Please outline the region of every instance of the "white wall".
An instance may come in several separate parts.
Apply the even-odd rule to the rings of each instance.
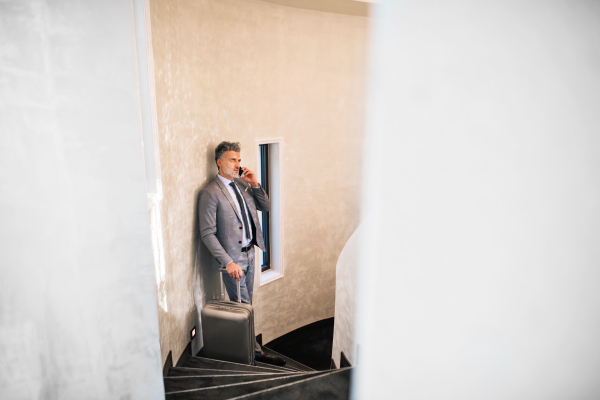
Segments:
[[[359,322],[361,354],[357,398],[458,399],[594,399],[600,398],[600,289],[600,111],[600,3],[594,1],[504,2],[457,1],[453,2],[391,1],[379,7],[374,37],[373,68],[365,164],[370,181],[364,187],[367,208],[372,211],[375,225],[363,250],[361,282],[364,294]]]
[[[365,234],[372,230],[370,217],[367,216],[348,240],[339,256],[336,266],[336,279],[334,331],[332,350],[332,358],[339,369],[342,351],[351,365],[356,365],[358,360],[356,336],[357,288],[357,280],[359,275],[360,261],[360,251],[362,244],[366,238]]]
[[[3,1],[0,6],[0,311],[0,399],[164,399],[161,371],[158,326],[141,141],[140,106],[136,71],[132,3],[120,1],[82,2],[65,0],[49,2],[41,1]]]

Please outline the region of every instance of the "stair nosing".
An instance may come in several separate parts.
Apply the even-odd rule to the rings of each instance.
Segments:
[[[283,387],[286,387],[310,380],[319,378],[319,376],[312,377],[308,377],[305,379],[298,380],[298,381],[285,384],[270,388],[265,389],[258,391],[227,399],[230,400],[234,400],[243,399],[248,396],[253,395],[260,394],[279,389]],[[341,372],[347,370],[354,368],[352,367],[348,367],[342,368],[336,370],[318,371],[316,372],[323,372],[322,376],[329,375]],[[310,372],[306,374],[311,374]]]
[[[227,361],[202,357],[190,356],[189,359],[193,359],[208,360],[209,364],[211,362],[225,363],[230,365],[237,366],[251,367],[263,370],[270,371],[282,372],[282,370],[272,368],[264,367],[260,367],[252,365],[238,363]]]
[[[242,374],[220,375],[207,375],[185,376],[168,376],[162,378],[164,379],[183,379],[206,378],[211,378],[234,377],[256,376],[267,375],[298,375],[303,373],[301,372],[291,372],[288,374],[272,374],[268,373],[264,374],[260,373],[260,374]],[[316,371],[319,372],[324,372],[322,371]]]
[[[273,366],[273,368],[277,368],[278,370],[285,371],[295,372],[300,370],[298,370],[289,368],[290,367],[280,366]],[[260,366],[264,366],[266,365],[270,367],[264,367],[266,368],[270,368],[271,364],[264,363],[256,361],[258,362],[256,363],[260,363]]]
[[[210,368],[204,368],[184,367],[172,367],[175,368],[181,368],[191,370],[213,371],[221,371],[234,372],[236,376],[238,372],[241,374],[260,375],[267,374],[280,373],[284,373],[282,372],[257,372],[255,373],[251,371],[235,370],[226,370]]]
[[[245,382],[237,383],[222,385],[213,386],[205,388],[188,389],[180,391],[168,392],[164,394],[173,394],[186,393],[198,391],[202,391],[210,389],[217,389],[229,387],[234,386],[239,386],[252,384],[270,380],[279,379],[284,379],[290,376],[281,376],[283,377],[278,377],[261,380],[254,381],[250,382]],[[292,375],[316,375],[318,374],[323,375],[327,375],[333,371],[326,370],[328,371],[323,371],[307,372],[299,374],[290,374]],[[316,378],[317,376],[312,377],[308,376],[307,379]],[[279,387],[289,385],[287,384],[276,386]],[[296,382],[303,381],[306,379],[302,379]],[[257,391],[252,393],[258,393]],[[289,384],[296,383],[293,382]],[[267,390],[266,388],[262,390]]]

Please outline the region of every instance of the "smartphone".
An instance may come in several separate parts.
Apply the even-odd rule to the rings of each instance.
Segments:
[[[239,176],[242,177],[243,173],[242,168],[241,166],[239,169]]]

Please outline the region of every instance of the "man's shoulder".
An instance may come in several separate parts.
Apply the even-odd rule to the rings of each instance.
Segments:
[[[212,197],[215,195],[219,195],[217,194],[221,192],[218,182],[217,183],[218,178],[216,176],[213,180],[206,185],[199,191],[198,196],[201,197],[207,195],[208,195]]]

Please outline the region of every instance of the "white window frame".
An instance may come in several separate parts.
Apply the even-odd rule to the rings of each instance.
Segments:
[[[274,180],[271,173],[271,183],[270,187],[271,197],[271,209],[270,214],[271,230],[270,234],[271,256],[271,268],[267,271],[256,274],[259,281],[259,287],[284,277],[284,236],[283,225],[284,227],[283,199],[282,195],[283,191],[283,138],[276,138],[274,139],[255,139],[255,145],[256,163],[257,167],[255,172],[260,178],[261,172],[260,145],[267,144],[278,144],[278,159],[276,167],[278,170],[278,179]],[[258,249],[256,253],[255,267],[255,271],[261,271],[262,259],[262,250]],[[262,212],[258,212],[261,225],[262,225]],[[268,164],[273,165],[273,163]]]

